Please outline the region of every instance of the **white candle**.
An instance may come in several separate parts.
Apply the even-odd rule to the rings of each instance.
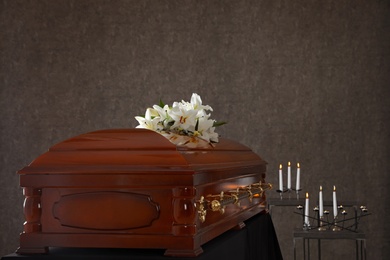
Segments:
[[[279,169],[279,190],[282,191],[283,191],[283,183],[282,168],[282,164],[280,164]]]
[[[322,190],[322,186],[320,186],[319,197],[319,216],[322,217],[323,217],[323,201]]]
[[[305,211],[304,224],[308,226],[310,225],[309,222],[309,195],[306,191],[305,209]]]
[[[300,190],[300,165],[301,164],[297,163],[297,174],[296,185],[296,189],[297,191]]]
[[[333,190],[333,213],[334,217],[336,217],[338,213],[337,204],[336,192],[336,188],[334,185]]]
[[[287,181],[287,188],[290,189],[291,189],[291,164],[292,163],[288,162],[288,166]]]

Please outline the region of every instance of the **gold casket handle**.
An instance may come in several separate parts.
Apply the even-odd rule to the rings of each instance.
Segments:
[[[238,188],[236,190],[224,192],[222,190],[220,194],[213,195],[201,196],[200,200],[198,201],[197,208],[199,219],[202,223],[206,221],[207,210],[210,210],[214,212],[218,211],[222,214],[224,214],[226,206],[232,204],[239,205],[241,200],[248,199],[252,202],[253,197],[258,195],[261,197],[265,190],[272,189],[272,184],[268,183],[262,183],[261,181],[244,187]]]

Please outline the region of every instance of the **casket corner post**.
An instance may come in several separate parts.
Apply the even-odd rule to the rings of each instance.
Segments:
[[[45,254],[49,251],[47,246],[43,246],[38,243],[34,243],[34,239],[35,241],[39,240],[39,235],[42,230],[41,216],[42,218],[41,201],[42,189],[37,187],[31,187],[22,184],[24,176],[22,173],[20,176],[21,184],[23,191],[24,200],[23,205],[23,213],[25,220],[23,224],[23,230],[20,236],[20,246],[17,248],[16,253],[21,255],[26,254]]]
[[[193,186],[172,187],[172,203],[173,209],[172,217],[173,215],[172,233],[175,243],[173,243],[171,247],[166,249],[164,255],[171,257],[195,257],[203,253],[200,241],[197,237],[198,228],[198,215],[195,198],[196,198],[196,188]]]

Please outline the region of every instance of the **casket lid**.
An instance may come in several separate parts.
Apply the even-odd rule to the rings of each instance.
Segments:
[[[222,138],[214,147],[202,148],[188,148],[174,145],[162,135],[153,131],[144,129],[110,129],[87,133],[69,139],[55,145],[45,153],[38,157],[28,166],[20,170],[18,174],[131,174],[144,173],[163,174],[168,172],[172,174],[189,174],[199,171],[237,167],[251,167],[265,164],[265,162],[249,148],[234,141]]]

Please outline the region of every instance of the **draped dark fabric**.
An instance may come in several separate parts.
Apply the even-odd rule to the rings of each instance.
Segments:
[[[262,213],[255,216],[245,222],[245,227],[240,230],[231,230],[226,232],[220,236],[202,246],[204,252],[196,258],[168,257],[164,256],[164,250],[154,249],[112,249],[90,248],[50,248],[49,253],[45,255],[41,255],[21,256],[16,254],[12,254],[2,257],[1,260],[6,260],[18,258],[33,260],[42,259],[65,260],[69,259],[73,260],[98,259],[112,259],[117,260],[121,259],[142,260],[165,260],[169,259],[180,260],[210,260],[223,259],[228,260],[232,259],[239,260],[276,260],[283,259],[281,253],[271,217],[268,213]]]
[[[248,228],[246,234],[246,258],[244,259],[250,260],[269,259],[276,260],[283,259],[279,245],[271,218],[270,214],[263,214],[265,215],[256,216],[250,219],[246,223]]]

